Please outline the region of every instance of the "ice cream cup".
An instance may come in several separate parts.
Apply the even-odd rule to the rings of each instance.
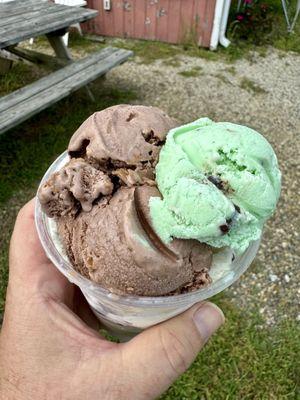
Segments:
[[[79,286],[94,313],[109,333],[123,341],[127,340],[142,330],[179,314],[186,310],[196,303],[209,298],[224,290],[237,280],[251,264],[259,248],[260,240],[254,241],[243,254],[234,258],[232,250],[228,248],[214,254],[210,275],[212,279],[212,283],[206,287],[188,293],[170,296],[152,297],[143,297],[128,295],[119,295],[112,293],[98,284],[84,277],[74,269],[63,249],[57,233],[55,220],[51,219],[42,211],[40,203],[37,198],[35,212],[35,221],[39,237],[47,256],[63,275],[71,282]],[[42,180],[40,186],[55,172],[64,166],[69,159],[67,152],[63,152],[54,162],[47,171]]]

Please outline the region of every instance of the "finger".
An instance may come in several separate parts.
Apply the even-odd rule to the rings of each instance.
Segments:
[[[215,305],[209,302],[196,305],[184,313],[174,318],[153,327],[145,331],[124,345],[122,349],[126,367],[131,366],[129,369],[130,376],[135,380],[137,390],[136,399],[151,398],[155,398],[169,387],[176,378],[180,375],[188,368],[204,345],[212,335],[225,321],[222,311]],[[147,393],[148,397],[143,397],[142,393]]]
[[[9,285],[16,291],[36,292],[43,293],[66,303],[66,304],[73,300],[73,286],[57,269],[50,261],[47,257],[42,247],[36,231],[34,219],[34,206],[35,200],[33,199],[21,209],[18,215],[11,240],[10,249],[10,266]]]

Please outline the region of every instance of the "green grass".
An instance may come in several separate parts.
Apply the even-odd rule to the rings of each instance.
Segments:
[[[267,0],[267,1],[273,9],[274,19],[273,24],[273,28],[270,34],[266,37],[265,41],[269,44],[281,50],[286,51],[292,51],[300,53],[300,28],[299,19],[296,25],[294,31],[291,33],[287,33],[286,23],[284,18],[282,9],[281,0]],[[290,2],[293,7],[293,12],[295,11],[296,1],[292,1]]]
[[[222,296],[217,303],[224,309],[227,320],[226,324],[201,353],[191,367],[168,391],[160,400],[172,400],[176,399],[185,400],[201,399],[210,400],[220,399],[269,400],[298,399],[297,388],[299,384],[300,370],[300,330],[296,322],[289,321],[274,329],[262,329],[259,314],[253,314],[249,319],[239,310],[235,308]]]
[[[29,65],[22,62],[17,62],[19,63],[14,63],[13,68],[5,74],[0,76],[0,96],[7,94],[22,87],[28,83],[28,82],[32,82],[46,74],[50,72],[38,66],[33,65]]]
[[[175,67],[179,67],[181,66],[181,62],[179,58],[178,57],[174,57],[172,58],[168,58],[163,60],[163,64],[169,66]]]
[[[135,55],[139,57],[141,62],[145,64],[150,64],[156,61],[157,59],[168,60],[176,58],[179,55],[185,55],[190,56],[201,57],[210,60],[217,60],[218,58],[217,54],[211,52],[205,49],[192,45],[172,45],[165,43],[154,41],[138,40],[128,39],[124,40],[120,39],[113,39],[113,45],[129,49],[134,51]]]
[[[225,76],[221,73],[216,73],[212,75],[217,78],[221,81],[226,84],[232,85],[231,81]]]
[[[177,73],[180,75],[186,77],[196,77],[201,75],[202,68],[199,66],[198,66],[191,68],[191,69],[179,72]]]
[[[237,73],[236,68],[233,66],[229,66],[225,68],[224,71],[231,74],[232,75],[236,75]]]
[[[75,33],[72,33],[70,43],[73,50],[79,49],[83,49],[87,51],[91,51],[110,45],[116,47],[124,48],[133,51],[137,58],[136,61],[144,64],[151,64],[158,60],[162,60],[164,64],[174,66],[180,65],[180,60],[177,56],[184,55],[195,57],[200,57],[209,60],[217,60],[221,57],[226,59],[226,55],[218,54],[218,52],[212,52],[207,49],[200,48],[195,44],[193,42],[175,45],[156,41],[146,40],[127,39],[117,38],[105,38],[105,43],[100,43],[94,42],[83,36],[82,37]],[[43,39],[38,39],[37,44],[44,46],[48,43]]]
[[[253,93],[260,94],[266,93],[266,90],[261,87],[256,83],[250,79],[249,79],[245,77],[241,79],[240,86],[243,89]]]

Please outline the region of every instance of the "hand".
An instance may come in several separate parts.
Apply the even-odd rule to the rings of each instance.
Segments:
[[[126,400],[153,399],[167,389],[177,377],[186,370],[209,338],[225,320],[222,312],[212,303],[197,304],[181,315],[146,330],[127,343],[119,344],[108,342],[97,332],[98,323],[92,314],[79,289],[67,281],[47,258],[40,244],[34,225],[34,199],[19,212],[11,240],[10,253],[10,273],[7,294],[6,307],[0,341],[0,399],[5,400],[53,400],[63,399],[82,400],[107,399]]]

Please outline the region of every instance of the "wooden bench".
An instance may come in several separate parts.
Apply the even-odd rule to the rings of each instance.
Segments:
[[[132,51],[110,47],[104,49],[85,58],[74,62],[29,85],[3,97],[0,98],[0,134],[10,129],[63,98],[68,96],[69,94],[99,77],[105,74],[114,67],[126,61],[129,57],[133,55]]]

